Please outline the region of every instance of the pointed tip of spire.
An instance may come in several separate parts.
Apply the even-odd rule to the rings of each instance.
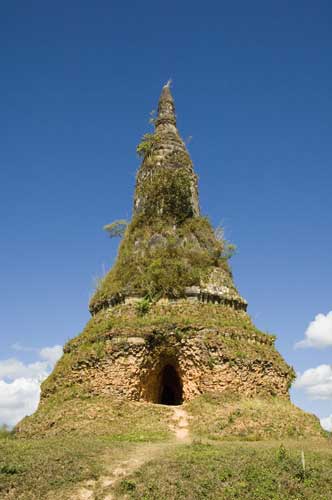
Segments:
[[[160,101],[163,100],[171,100],[173,103],[173,97],[170,90],[172,82],[172,79],[169,79],[166,84],[162,87],[162,93],[161,91]]]
[[[172,95],[170,89],[172,82],[170,78],[162,88],[161,94],[159,99],[158,108],[158,116],[156,121],[156,125],[163,123],[171,123],[176,126],[176,120],[175,113],[174,100]]]

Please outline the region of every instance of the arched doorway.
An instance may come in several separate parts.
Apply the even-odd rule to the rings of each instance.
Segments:
[[[168,364],[163,368],[160,379],[159,398],[159,403],[166,405],[179,405],[183,402],[182,389],[182,383],[179,375],[175,368],[172,365]]]

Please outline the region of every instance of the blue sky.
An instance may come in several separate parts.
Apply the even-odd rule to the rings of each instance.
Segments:
[[[150,2],[87,1],[29,2],[14,0],[0,7],[0,47],[1,67],[0,90],[0,195],[1,233],[0,286],[1,304],[0,327],[1,363],[9,359],[23,364],[17,372],[3,370],[3,392],[18,378],[29,379],[29,365],[42,362],[42,372],[49,371],[55,358],[42,355],[44,347],[56,348],[81,331],[89,317],[87,304],[94,287],[94,279],[115,260],[117,242],[108,239],[101,227],[117,218],[130,218],[135,177],[139,162],[134,150],[142,134],[149,130],[149,112],[155,108],[162,85],[172,77],[180,132],[184,139],[192,137],[189,147],[199,179],[202,212],[209,215],[214,224],[224,224],[227,238],[238,246],[238,254],[231,260],[236,284],[249,303],[249,311],[257,326],[278,336],[277,347],[289,363],[300,373],[331,364],[331,341],[317,347],[293,349],[317,314],[332,311],[332,199],[332,169],[331,132],[332,126],[331,3],[327,1],[262,1]],[[324,399],[316,399],[315,391],[308,392],[305,382],[292,392],[294,402],[324,418],[332,414],[332,375],[326,370],[324,384],[328,387]],[[2,401],[0,383],[0,408],[7,405],[6,395]],[[327,325],[326,338],[332,334]]]

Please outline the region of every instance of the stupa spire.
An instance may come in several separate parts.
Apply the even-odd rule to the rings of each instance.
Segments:
[[[143,160],[137,175],[134,203],[134,214],[151,212],[159,216],[168,216],[172,215],[181,220],[187,217],[198,216],[200,212],[198,194],[197,179],[190,156],[176,126],[175,104],[170,88],[170,80],[162,88],[158,104],[158,112],[155,121],[155,134],[146,134],[143,138],[143,142],[139,145],[139,149],[144,151]],[[174,208],[179,206],[178,200],[183,199],[183,213],[174,214]],[[170,199],[174,199],[171,204]]]
[[[155,122],[156,130],[157,132],[159,127],[160,129],[160,125],[171,125],[176,127],[176,118],[174,100],[170,90],[171,80],[169,80],[163,87],[159,100],[158,105],[158,109],[157,118]]]

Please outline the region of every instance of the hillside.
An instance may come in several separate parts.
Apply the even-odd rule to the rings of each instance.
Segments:
[[[23,422],[24,433],[8,434],[2,433],[0,441],[0,499],[109,499],[113,498],[152,499],[231,499],[236,498],[259,499],[328,499],[332,490],[331,468],[332,464],[332,442],[322,430],[317,419],[304,413],[287,401],[281,401],[276,398],[237,398],[232,395],[206,395],[180,406],[170,406],[112,400],[107,397],[87,397],[67,398],[65,394],[61,405],[51,398],[44,407],[40,408],[34,418],[28,417]],[[302,451],[304,452],[305,468],[302,463]]]

